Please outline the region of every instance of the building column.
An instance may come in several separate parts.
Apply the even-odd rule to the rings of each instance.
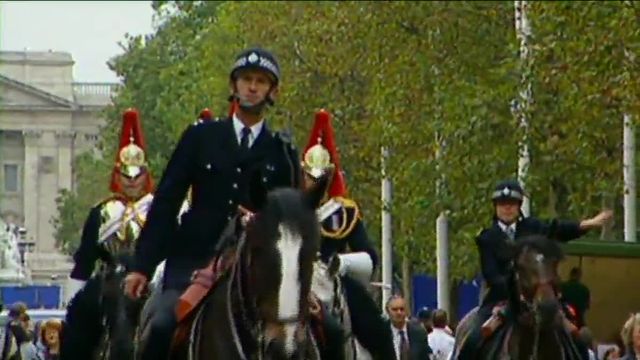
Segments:
[[[57,163],[58,167],[57,172],[57,189],[58,191],[63,189],[70,190],[72,189],[73,179],[73,147],[76,133],[71,131],[59,131],[54,135],[56,136],[58,153],[57,154],[58,159]]]
[[[42,136],[42,131],[34,130],[23,131],[24,145],[24,160],[23,183],[23,189],[22,193],[23,197],[24,226],[27,231],[27,240],[38,243],[37,235],[39,232],[38,226],[39,222],[38,216],[39,212],[38,200],[39,196],[38,191],[38,164],[40,140]]]

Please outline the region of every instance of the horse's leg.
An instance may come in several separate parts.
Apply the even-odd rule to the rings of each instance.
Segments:
[[[168,356],[176,324],[175,305],[182,291],[175,289],[164,289],[153,303],[153,309],[150,311],[152,315],[148,323],[149,337],[141,347],[140,352],[140,360],[159,360],[166,359]]]

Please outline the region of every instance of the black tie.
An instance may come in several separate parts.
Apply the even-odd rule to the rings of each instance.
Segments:
[[[251,133],[251,129],[247,127],[244,127],[241,132],[241,140],[240,147],[244,150],[246,151],[249,150],[249,137]]]
[[[409,360],[409,354],[410,356],[409,348],[410,350],[409,345],[406,336],[405,331],[401,330],[400,329],[399,334],[401,339],[400,344],[400,359],[398,360]]]

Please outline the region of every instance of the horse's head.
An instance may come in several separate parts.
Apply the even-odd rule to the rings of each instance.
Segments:
[[[258,317],[263,325],[265,345],[275,358],[292,358],[300,349],[300,344],[306,341],[306,330],[305,321],[308,317],[308,300],[314,263],[320,244],[320,227],[316,214],[316,209],[323,195],[324,187],[318,186],[306,192],[292,188],[274,190],[268,194],[256,215],[246,228],[246,247],[244,255],[248,278],[247,296],[251,297]]]
[[[559,281],[557,267],[563,256],[562,250],[556,241],[543,236],[536,236],[525,237],[518,241],[516,252],[515,275],[520,301],[524,304],[525,308],[538,318],[542,327],[553,323],[559,313],[560,305],[556,291]]]

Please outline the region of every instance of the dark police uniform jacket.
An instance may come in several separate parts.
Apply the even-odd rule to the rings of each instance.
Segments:
[[[349,252],[367,252],[371,258],[375,270],[378,263],[378,255],[369,238],[362,220],[361,214],[356,202],[348,198],[334,197],[333,199],[339,202],[342,206],[324,220],[321,225],[321,230],[322,240],[320,252],[321,259],[325,262],[328,262],[332,255],[345,253],[349,248]]]
[[[482,307],[492,306],[501,301],[509,299],[509,289],[513,288],[511,282],[511,262],[514,256],[512,247],[506,234],[495,219],[492,227],[482,230],[475,240],[480,253],[481,268],[483,277],[488,287],[488,291],[483,299]],[[532,217],[520,219],[516,225],[515,240],[530,235],[544,235],[556,241],[567,242],[581,236],[587,232],[579,229],[579,222],[554,220],[545,222]]]
[[[166,258],[163,287],[181,290],[188,286],[193,270],[203,267],[214,254],[217,242],[224,228],[237,213],[238,204],[255,211],[255,204],[251,204],[248,186],[258,180],[266,191],[280,187],[299,186],[300,172],[297,151],[286,137],[269,131],[266,122],[249,150],[245,151],[240,148],[231,118],[217,121],[197,122],[189,126],[183,133],[168,163],[155,192],[155,196],[137,244],[132,270],[143,273],[149,278],[157,264]],[[181,217],[179,226],[174,219],[191,185],[191,208]]]

